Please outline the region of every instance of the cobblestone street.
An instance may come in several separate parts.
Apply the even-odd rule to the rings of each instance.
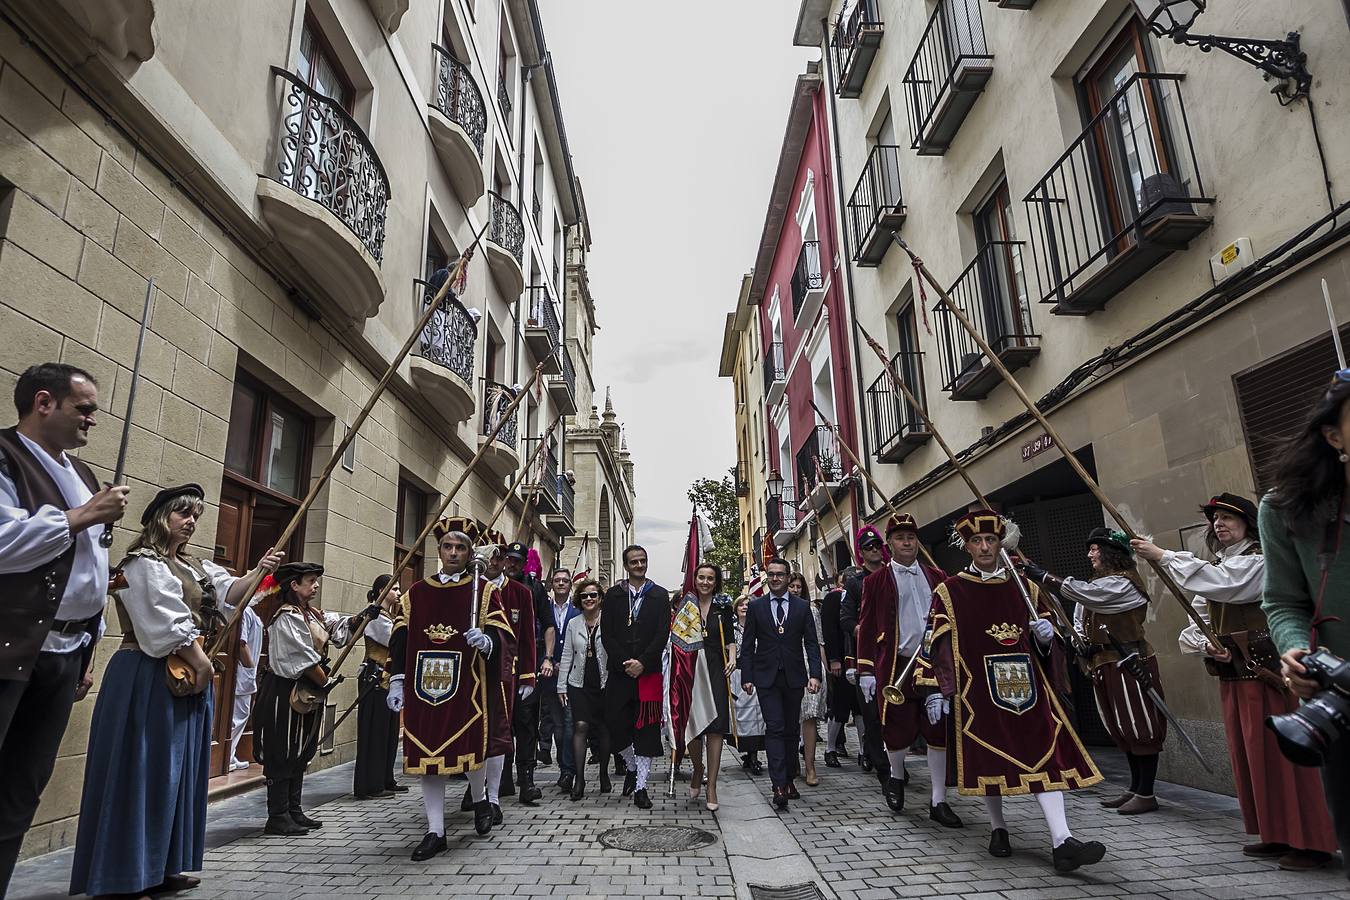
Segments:
[[[1015,855],[1003,861],[987,856],[984,810],[980,801],[962,797],[952,804],[968,825],[962,830],[940,829],[926,818],[927,774],[922,762],[913,768],[906,812],[897,818],[883,808],[872,779],[850,762],[841,769],[820,768],[821,782],[781,817],[769,807],[767,775],[752,779],[737,766],[724,777],[716,815],[685,799],[687,782],[677,783],[677,798],[666,798],[663,779],[652,777],[654,809],[645,815],[617,793],[567,803],[553,786],[556,768],[538,770],[546,799],[533,809],[505,801],[506,824],[484,839],[473,837],[468,815],[457,811],[462,782],[452,782],[446,809],[451,851],[425,864],[407,858],[424,831],[418,790],[388,800],[358,803],[349,795],[350,765],[340,766],[307,779],[307,794],[326,827],[303,838],[286,841],[261,834],[262,797],[259,791],[212,805],[203,886],[184,896],[196,900],[255,897],[313,900],[335,897],[401,898],[478,896],[751,897],[750,886],[815,884],[825,896],[862,900],[891,897],[1040,898],[1106,897],[1157,898],[1350,897],[1341,868],[1309,874],[1282,873],[1271,861],[1245,859],[1237,807],[1227,798],[1164,785],[1159,793],[1165,807],[1157,814],[1130,819],[1097,811],[1097,799],[1115,791],[1112,784],[1070,795],[1069,816],[1077,837],[1106,842],[1109,854],[1101,865],[1064,877],[1051,871],[1045,826],[1034,801],[1015,797],[1005,805]],[[609,828],[646,824],[680,825],[706,829],[718,837],[713,845],[683,854],[638,854],[603,847],[597,838]],[[64,897],[68,880],[69,850],[21,863],[10,896],[17,900]]]

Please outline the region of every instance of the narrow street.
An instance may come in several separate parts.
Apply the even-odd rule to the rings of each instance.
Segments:
[[[871,779],[850,762],[839,770],[820,768],[821,782],[780,817],[769,805],[767,776],[751,778],[737,765],[723,780],[717,814],[687,800],[687,781],[677,782],[677,798],[665,797],[665,780],[652,776],[654,809],[646,815],[616,793],[571,804],[552,787],[556,767],[538,770],[546,799],[533,809],[505,801],[506,824],[484,839],[473,836],[468,814],[457,812],[455,781],[447,805],[449,852],[427,863],[412,863],[407,855],[423,834],[418,788],[388,800],[357,803],[350,797],[350,763],[307,778],[306,789],[325,828],[291,841],[262,835],[262,791],[218,802],[210,808],[207,861],[201,888],[181,896],[197,900],[254,897],[320,900],[335,897],[373,898],[570,896],[609,897],[754,897],[752,886],[814,885],[825,896],[848,900],[945,895],[979,900],[1094,897],[1182,900],[1189,898],[1350,897],[1343,872],[1338,867],[1307,875],[1281,872],[1272,861],[1245,859],[1236,803],[1227,797],[1161,784],[1162,811],[1132,819],[1098,811],[1097,800],[1116,791],[1111,783],[1069,795],[1069,818],[1077,836],[1108,844],[1104,863],[1066,877],[1051,871],[1043,821],[1034,802],[1013,797],[1004,805],[1015,853],[1006,861],[988,857],[982,803],[962,797],[952,804],[968,825],[962,830],[939,829],[926,816],[927,773],[921,760],[913,770],[906,812],[897,818],[882,808]],[[687,852],[633,852],[605,847],[599,838],[609,830],[634,826],[680,826],[708,831],[717,839],[709,846]],[[16,900],[66,897],[70,851],[62,851],[20,863],[10,894]]]

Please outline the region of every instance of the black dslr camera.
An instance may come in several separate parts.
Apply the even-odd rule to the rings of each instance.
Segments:
[[[1266,725],[1275,733],[1282,753],[1294,764],[1312,767],[1321,766],[1332,747],[1350,731],[1350,664],[1322,648],[1300,659],[1308,678],[1318,683],[1322,689],[1298,709],[1288,714],[1266,717]]]

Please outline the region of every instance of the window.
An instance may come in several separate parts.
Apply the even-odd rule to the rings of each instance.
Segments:
[[[415,551],[409,564],[400,575],[400,587],[405,592],[415,583],[424,577],[425,560],[424,545],[414,547],[413,543],[426,525],[430,507],[429,496],[416,485],[404,478],[400,478],[398,486],[395,539],[395,566],[411,550]]]
[[[299,193],[337,210],[345,206],[346,178],[342,173],[350,164],[352,131],[333,106],[306,93],[300,113],[294,120],[303,131],[298,140],[293,136],[289,142],[292,146],[283,143],[281,152],[293,158],[282,163],[282,170],[294,173],[288,184]],[[296,74],[314,93],[351,114],[356,92],[340,68],[336,56],[324,40],[315,20],[306,13],[302,32],[300,56]]]
[[[449,255],[434,234],[429,234],[426,249],[424,268],[424,280],[429,282],[436,271],[449,266]]]
[[[996,351],[1010,336],[1023,336],[1030,333],[1029,323],[1023,320],[1022,311],[1028,301],[1025,288],[1026,283],[1020,254],[1015,249],[1018,242],[1014,228],[1008,184],[1003,180],[974,215],[979,262],[980,291],[986,338]]]

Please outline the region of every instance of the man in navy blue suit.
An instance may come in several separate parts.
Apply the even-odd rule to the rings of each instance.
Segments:
[[[765,742],[773,791],[773,803],[779,810],[786,810],[789,800],[800,797],[790,775],[800,733],[800,709],[804,690],[814,694],[820,690],[822,672],[818,638],[808,601],[787,592],[790,568],[785,560],[775,559],[765,564],[769,594],[750,600],[739,655],[743,687],[747,694],[758,693],[760,708],[766,725]]]

